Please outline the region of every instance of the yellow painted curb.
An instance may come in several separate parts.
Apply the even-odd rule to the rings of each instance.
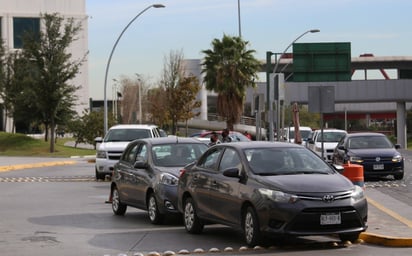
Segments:
[[[360,234],[359,238],[368,243],[374,244],[391,247],[412,247],[412,238],[401,237],[385,236],[372,233],[365,232]],[[387,208],[375,201],[367,197],[368,202],[379,210],[385,213],[400,222],[404,224],[409,228],[412,228],[412,221],[403,217],[395,212]]]
[[[22,169],[37,168],[42,167],[46,167],[64,165],[69,165],[74,164],[77,162],[75,161],[61,161],[57,162],[44,162],[38,163],[24,164],[12,165],[4,166],[0,166],[0,172],[5,172]]]
[[[378,235],[378,234],[369,233],[365,232],[367,233],[361,233],[359,237],[361,239],[365,242],[368,243],[374,244],[391,247],[412,247],[412,238],[395,237]]]

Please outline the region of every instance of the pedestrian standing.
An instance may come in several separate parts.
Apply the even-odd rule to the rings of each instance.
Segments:
[[[210,143],[207,145],[212,146],[220,143],[220,141],[218,137],[218,134],[216,132],[212,132],[211,135],[210,139]]]
[[[229,129],[225,128],[222,132],[222,141],[223,143],[227,142],[231,142],[232,140],[230,136],[228,135],[230,134]]]

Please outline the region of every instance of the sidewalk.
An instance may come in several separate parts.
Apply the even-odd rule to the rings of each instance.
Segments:
[[[391,247],[412,247],[412,206],[406,204],[382,193],[376,189],[366,187],[365,191],[368,201],[368,230],[360,235],[360,239],[367,243]],[[0,157],[0,173],[10,171],[17,169],[33,168],[38,167],[71,164],[75,164],[76,160],[64,158],[50,158],[50,161],[45,162],[45,158],[27,157]]]
[[[366,188],[365,192],[368,200],[368,228],[366,232],[362,233],[360,237],[364,242],[379,245],[393,247],[412,247],[412,206],[408,205],[382,193],[375,189],[371,188]]]

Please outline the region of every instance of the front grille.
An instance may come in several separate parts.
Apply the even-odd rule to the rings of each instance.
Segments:
[[[120,160],[121,156],[123,152],[121,151],[109,151],[107,152],[108,156],[108,159],[111,160]]]
[[[351,193],[349,190],[348,192],[332,194],[326,194],[308,195],[298,195],[298,198],[302,200],[317,201],[325,201],[325,196],[333,196],[333,200],[331,201],[342,200],[347,199],[351,197]]]

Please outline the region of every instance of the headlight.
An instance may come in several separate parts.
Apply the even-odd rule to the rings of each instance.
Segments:
[[[102,151],[98,150],[96,154],[96,158],[106,158],[106,151]]]
[[[364,192],[362,188],[361,187],[356,185],[354,190],[353,190],[351,194],[351,198],[355,200],[356,201],[363,199],[365,196],[364,197]]]
[[[260,192],[260,194],[275,202],[282,203],[295,203],[298,199],[299,198],[295,195],[290,194],[282,192],[283,191],[278,191],[262,188],[261,187],[258,191]]]
[[[402,160],[402,156],[400,155],[396,155],[392,158],[392,162],[401,162]]]
[[[364,160],[360,157],[356,156],[350,156],[349,161],[352,163],[362,163],[363,161]]]
[[[167,173],[162,173],[160,176],[160,184],[162,184],[172,186],[177,186],[178,182],[178,178],[177,177]]]

